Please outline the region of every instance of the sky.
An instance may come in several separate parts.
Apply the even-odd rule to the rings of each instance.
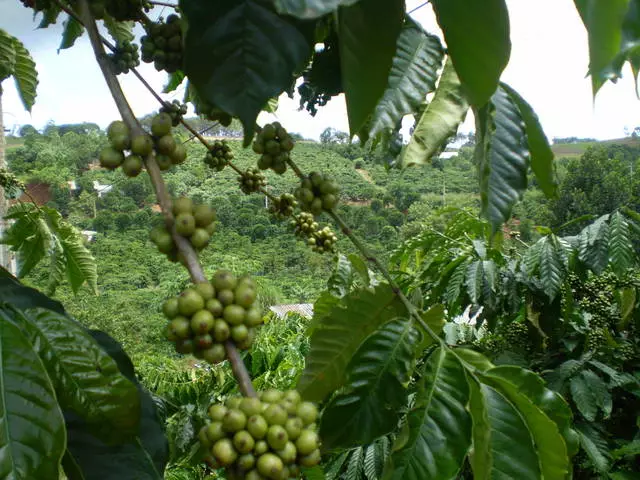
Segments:
[[[631,71],[627,69],[617,84],[607,83],[593,101],[590,80],[586,76],[588,64],[587,34],[571,0],[507,0],[510,15],[512,47],[511,60],[501,79],[518,91],[535,109],[549,138],[575,136],[601,139],[620,138],[640,124],[640,102],[637,98]],[[36,104],[30,114],[24,111],[11,80],[3,82],[4,126],[31,124],[40,129],[50,121],[60,124],[67,123],[93,122],[105,127],[118,116],[86,37],[80,38],[74,48],[57,52],[62,30],[62,20],[47,29],[38,30],[31,14],[18,0],[0,0],[0,27],[24,42],[36,61],[40,80]],[[276,117],[291,131],[316,140],[325,128],[331,127],[348,132],[345,102],[342,96],[333,99],[313,117],[304,111],[298,111],[299,101],[282,95]],[[157,103],[132,74],[118,76],[136,114],[142,116],[157,110]],[[432,9],[429,4],[411,14],[426,30],[441,37]],[[157,90],[161,90],[167,74],[157,72],[149,64],[141,64],[140,71]],[[460,130],[466,132],[473,131],[473,120],[470,114]],[[422,4],[424,0],[407,0],[408,11]],[[183,89],[166,96],[169,100],[182,99]],[[150,16],[167,15],[170,11],[155,9]],[[264,114],[259,120],[270,121],[274,116]],[[413,120],[407,119],[405,126],[411,124]]]

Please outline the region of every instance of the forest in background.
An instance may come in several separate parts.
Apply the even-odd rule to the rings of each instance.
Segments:
[[[149,228],[161,221],[147,175],[129,179],[121,171],[109,172],[95,167],[99,151],[106,143],[106,134],[93,125],[49,126],[42,133],[28,128],[9,140],[8,167],[28,185],[49,184],[50,205],[81,230],[96,232],[88,247],[98,263],[98,296],[85,286],[76,294],[63,283],[53,297],[63,302],[70,314],[90,328],[104,330],[118,340],[137,365],[138,377],[152,392],[181,407],[169,408],[167,426],[172,453],[167,479],[173,471],[194,470],[192,444],[198,417],[213,395],[222,398],[236,387],[227,364],[205,369],[194,359],[176,354],[164,337],[166,321],[159,308],[165,298],[179,293],[190,283],[187,273],[157,252],[148,239]],[[297,137],[296,162],[305,170],[319,169],[330,174],[341,186],[340,213],[371,249],[402,279],[407,272],[418,282],[403,286],[428,302],[438,301],[439,293],[449,300],[450,320],[471,303],[489,311],[511,293],[503,286],[492,294],[477,292],[475,299],[468,279],[457,280],[447,265],[470,264],[469,250],[455,245],[473,244],[475,249],[485,227],[476,217],[479,202],[471,136],[452,158],[435,160],[429,165],[400,170],[389,165],[386,151],[369,151],[349,142],[345,134],[328,129],[318,143]],[[237,273],[249,272],[259,285],[259,301],[264,308],[283,303],[314,303],[321,308],[329,291],[345,293],[356,279],[352,244],[340,238],[338,256],[316,254],[292,234],[290,225],[271,216],[263,197],[242,195],[232,171],[214,172],[202,162],[205,150],[182,133],[190,158],[180,169],[164,173],[171,195],[190,194],[195,201],[209,204],[217,209],[217,225],[211,246],[200,255],[207,276],[223,265]],[[557,159],[556,166],[560,187],[557,197],[549,201],[532,181],[505,228],[502,254],[492,249],[488,254],[501,268],[528,252],[551,231],[560,235],[575,235],[596,218],[624,207],[640,211],[640,144],[590,144],[582,155]],[[271,316],[251,352],[243,355],[257,387],[289,388],[297,383],[310,344],[304,333],[309,321],[294,314],[280,321]],[[532,336],[527,330],[510,331],[522,321],[519,313],[513,323],[493,322],[493,332],[476,339],[464,325],[445,329],[448,343],[470,343],[499,364],[504,363],[541,368],[523,337]],[[239,167],[247,168],[254,158],[228,131],[212,133],[228,137]],[[297,182],[293,175],[278,176],[268,172],[269,186],[277,193],[291,191]],[[45,290],[49,275],[47,265],[38,265],[25,282]],[[419,258],[434,258],[414,272],[411,259],[417,254]],[[482,270],[480,283],[487,281],[487,272]],[[355,458],[357,450],[341,461]]]

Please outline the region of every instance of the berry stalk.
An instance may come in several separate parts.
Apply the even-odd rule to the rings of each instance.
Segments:
[[[101,37],[90,9],[88,0],[80,0],[79,4],[81,20],[87,30],[94,54],[111,94],[123,120],[134,135],[147,135],[137,120],[111,67],[110,61],[104,50]],[[143,158],[145,165],[168,227],[172,233],[173,238],[178,250],[184,256],[185,264],[194,283],[206,282],[207,280],[196,253],[187,239],[177,234],[174,224],[171,198],[168,192],[152,152]],[[243,395],[252,397],[256,396],[249,374],[237,350],[233,344],[227,342],[225,346],[231,367]]]

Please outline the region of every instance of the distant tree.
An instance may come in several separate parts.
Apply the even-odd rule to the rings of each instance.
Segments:
[[[320,135],[320,140],[322,144],[346,144],[350,143],[350,138],[348,133],[340,131],[336,129],[331,127],[327,127]]]
[[[39,133],[37,129],[31,125],[29,124],[25,124],[27,125],[22,126],[19,131],[19,136],[21,137],[25,137],[29,135],[38,135]]]

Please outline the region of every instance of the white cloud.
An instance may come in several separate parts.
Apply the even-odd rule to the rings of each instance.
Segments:
[[[607,84],[593,103],[591,95],[590,79],[585,77],[588,61],[586,33],[572,1],[538,0],[534,2],[508,0],[511,20],[513,49],[510,63],[502,79],[518,90],[536,110],[549,137],[572,136],[611,138],[623,136],[625,127],[640,125],[631,71],[616,85]],[[39,97],[31,115],[24,112],[12,82],[4,82],[5,94],[3,98],[6,125],[30,123],[40,128],[49,120],[59,123],[94,122],[105,127],[117,114],[86,39],[79,40],[77,47],[56,53],[61,36],[61,24],[45,30],[36,30],[29,10],[14,0],[0,0],[0,27],[23,40],[34,56],[40,73]],[[333,98],[314,118],[304,111],[298,111],[298,100],[282,96],[276,117],[291,130],[315,139],[328,126],[348,131],[344,97]],[[157,109],[155,101],[131,74],[120,78],[136,114],[143,115]],[[426,5],[411,15],[429,31],[439,33],[431,7]],[[161,89],[166,77],[148,65],[143,65],[140,70],[156,89]],[[422,4],[424,0],[407,0],[408,10]],[[472,116],[468,115],[463,130],[473,130]],[[181,91],[168,98],[180,98]]]

